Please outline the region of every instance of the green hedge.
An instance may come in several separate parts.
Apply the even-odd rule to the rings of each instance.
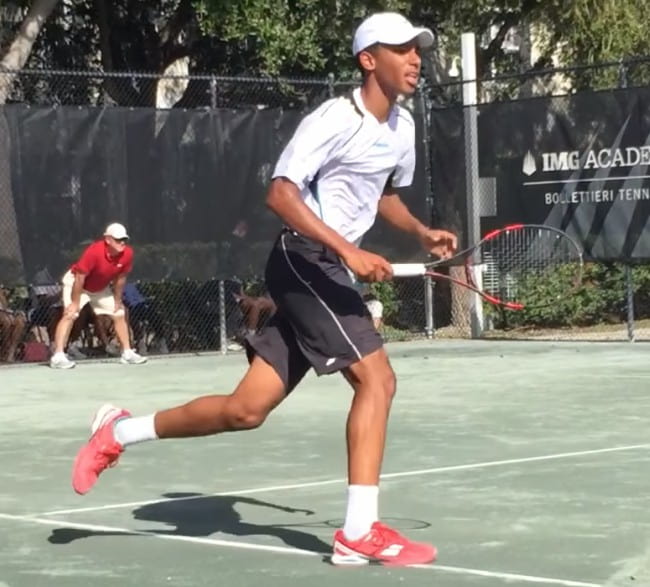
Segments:
[[[502,310],[491,306],[486,306],[487,313],[492,316],[496,328],[511,327],[555,327],[590,326],[602,323],[617,323],[625,320],[627,313],[627,303],[625,269],[623,265],[612,263],[587,263],[584,268],[582,283],[578,289],[565,296],[568,273],[571,269],[563,268],[541,279],[531,280],[524,285],[519,297],[526,307],[521,311]],[[632,273],[635,309],[635,319],[650,318],[650,265],[632,267]]]

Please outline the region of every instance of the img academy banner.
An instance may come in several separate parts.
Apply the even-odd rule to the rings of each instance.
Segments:
[[[565,230],[583,244],[588,257],[603,260],[633,261],[650,259],[650,228],[648,224],[650,213],[650,89],[628,89],[608,92],[584,93],[569,96],[484,105],[479,108],[479,207],[483,231],[512,222],[544,223]],[[442,160],[434,158],[433,165],[440,165]],[[440,157],[443,150],[431,150]],[[465,194],[456,194],[456,202]]]

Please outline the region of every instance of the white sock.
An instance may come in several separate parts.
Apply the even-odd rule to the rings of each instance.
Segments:
[[[357,540],[369,532],[373,523],[378,520],[378,494],[379,490],[378,486],[356,485],[348,485],[348,500],[346,516],[343,530],[345,537],[349,540]]]
[[[155,440],[158,438],[155,431],[154,420],[154,415],[140,417],[131,417],[118,420],[114,427],[114,436],[118,443],[125,447],[129,445],[151,440]]]

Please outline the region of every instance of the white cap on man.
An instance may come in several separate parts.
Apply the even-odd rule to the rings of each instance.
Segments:
[[[125,227],[119,223],[112,223],[105,228],[104,236],[109,236],[117,240],[128,239],[129,237]]]
[[[374,14],[365,19],[358,27],[355,33],[353,41],[353,52],[355,56],[362,51],[378,43],[389,45],[401,45],[416,39],[419,48],[426,48],[432,45],[434,41],[433,32],[427,28],[415,27],[402,15],[392,12],[383,12]]]

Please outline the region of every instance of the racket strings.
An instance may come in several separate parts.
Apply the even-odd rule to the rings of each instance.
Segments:
[[[512,302],[521,300],[532,288],[552,281],[558,291],[569,290],[578,282],[581,256],[579,252],[570,239],[559,233],[542,228],[531,228],[503,231],[481,244],[479,256],[482,267],[482,287],[484,291],[504,301]]]

